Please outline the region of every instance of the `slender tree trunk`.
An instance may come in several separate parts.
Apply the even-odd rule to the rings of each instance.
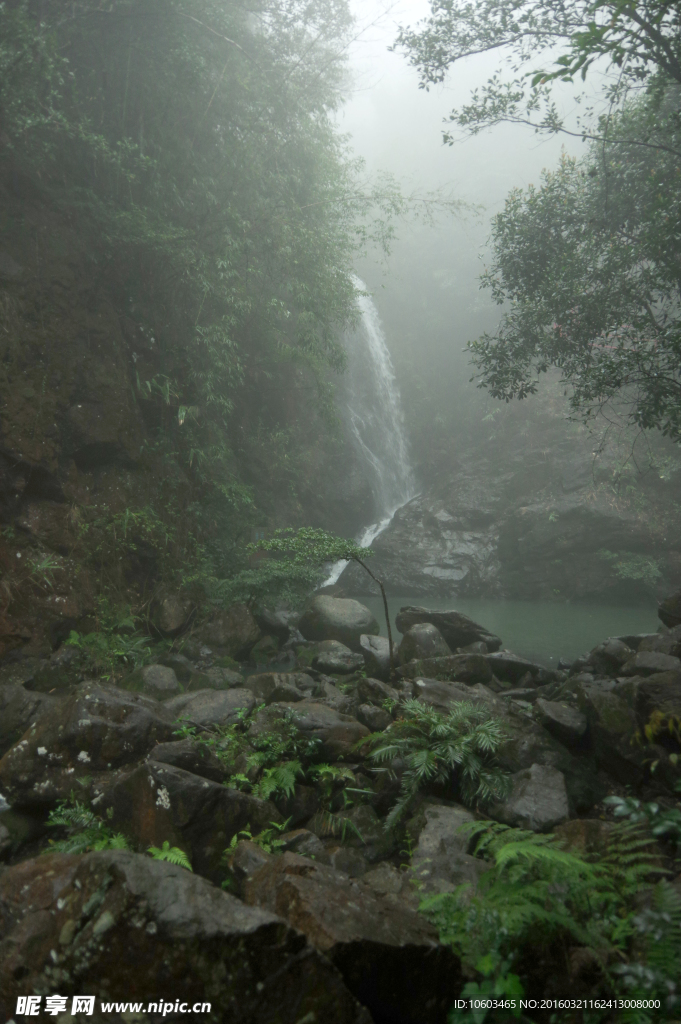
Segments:
[[[391,628],[387,599],[383,583],[379,580],[362,560],[356,556],[352,556],[354,560],[362,567],[377,584],[380,589],[383,601],[389,644],[389,672],[391,681],[395,676],[395,671],[394,652]]]

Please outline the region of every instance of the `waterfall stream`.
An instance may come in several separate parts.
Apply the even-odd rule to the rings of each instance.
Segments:
[[[344,415],[351,435],[366,463],[379,519],[361,531],[355,541],[362,547],[368,547],[389,524],[395,512],[415,495],[415,482],[409,458],[399,391],[378,312],[371,298],[364,294],[358,300],[361,317],[359,329],[347,338],[348,364]],[[343,560],[333,564],[323,586],[328,586],[337,582],[347,562]],[[356,278],[354,283],[359,290],[366,292],[365,284]]]

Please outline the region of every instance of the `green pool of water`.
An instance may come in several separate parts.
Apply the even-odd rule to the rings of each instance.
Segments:
[[[656,631],[660,624],[655,604],[632,607],[602,604],[581,604],[475,598],[458,598],[446,601],[429,600],[421,597],[404,596],[388,598],[391,624],[395,628],[395,617],[400,608],[407,605],[426,607],[432,610],[456,610],[468,616],[502,639],[503,646],[522,656],[548,666],[556,665],[560,657],[571,660],[588,651],[607,637]],[[381,634],[387,634],[381,597],[358,597],[360,601],[371,609],[381,626]],[[399,633],[393,638],[399,640]]]

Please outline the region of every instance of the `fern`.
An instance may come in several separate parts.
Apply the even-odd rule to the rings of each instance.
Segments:
[[[503,773],[492,764],[493,755],[504,739],[502,722],[491,717],[485,707],[471,702],[454,703],[447,715],[412,698],[403,702],[401,716],[385,732],[375,733],[363,742],[375,747],[369,757],[377,764],[391,764],[399,758],[404,764],[399,798],[386,820],[386,828],[392,828],[403,817],[419,790],[427,783],[446,783],[456,780],[463,800],[469,804],[484,803],[503,797],[507,790],[507,780]]]
[[[303,774],[302,766],[298,760],[291,760],[281,765],[264,769],[262,777],[253,788],[254,795],[264,800],[275,794],[280,793],[287,797],[292,797],[295,791],[296,778]]]
[[[441,941],[452,945],[467,966],[485,974],[489,993],[501,984],[512,966],[536,961],[536,949],[564,948],[565,944],[590,947],[601,964],[604,982],[616,993],[627,987],[638,997],[645,991],[648,998],[666,996],[668,1007],[674,1007],[681,979],[681,898],[664,880],[653,887],[654,876],[662,872],[649,836],[630,823],[614,826],[606,854],[596,859],[565,850],[557,836],[539,834],[487,821],[464,824],[458,832],[475,840],[475,853],[488,861],[489,868],[482,876],[474,893],[470,884],[462,885],[453,893],[431,897],[421,902],[421,910],[439,929]],[[645,1024],[658,1018],[642,1016],[623,1017],[632,1024]],[[625,963],[608,973],[607,964],[613,956]],[[652,898],[652,909],[640,912],[641,901]],[[479,965],[495,963],[492,979]]]
[[[110,849],[129,849],[128,842],[121,833],[112,833],[102,818],[97,815],[84,804],[76,800],[72,791],[68,801],[63,801],[48,815],[47,826],[65,828],[69,834],[64,840],[50,840],[47,852],[80,853]]]
[[[185,851],[178,847],[171,847],[169,841],[165,840],[161,848],[153,847],[149,847],[147,851],[151,855],[154,860],[162,861],[181,866],[190,871],[193,870],[189,859]]]

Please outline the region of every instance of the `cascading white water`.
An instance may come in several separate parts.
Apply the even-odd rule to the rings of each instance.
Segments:
[[[347,394],[345,415],[351,433],[370,470],[370,479],[379,519],[365,528],[355,540],[362,547],[368,547],[389,524],[396,510],[405,504],[415,493],[415,482],[409,458],[399,391],[377,309],[369,296],[361,295],[358,300],[361,317],[359,329],[347,338],[348,370],[346,377]],[[330,566],[330,573],[323,586],[335,584],[348,562],[340,561]],[[365,292],[367,287],[357,277],[354,282],[359,291]]]

